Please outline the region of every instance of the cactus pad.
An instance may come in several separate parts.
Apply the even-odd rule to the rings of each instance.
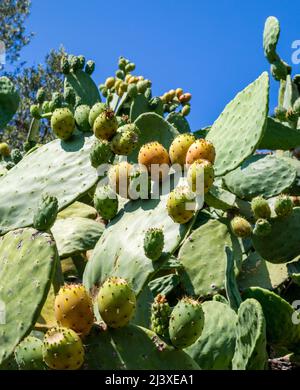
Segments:
[[[28,228],[9,232],[0,239],[0,300],[5,303],[6,319],[5,324],[0,324],[0,364],[9,357],[18,343],[28,334],[35,323],[45,301],[47,296],[55,266],[58,259],[57,250],[53,238],[48,234],[39,232],[32,228]]]
[[[18,108],[20,99],[15,87],[11,81],[6,77],[0,77],[0,129],[4,128],[6,125],[12,118]]]
[[[208,133],[206,139],[212,142],[216,150],[215,172],[217,176],[223,175],[238,167],[241,163],[255,151],[263,135],[265,128],[268,110],[268,103],[269,81],[268,75],[265,71],[261,76],[236,96],[225,108]]]
[[[246,160],[239,168],[227,174],[224,178],[225,185],[230,191],[236,194],[239,198],[249,200],[261,194],[265,198],[269,198],[283,192],[292,185],[296,177],[296,170],[288,162],[281,158],[278,158],[272,155],[255,155]]]
[[[93,141],[93,137],[85,137],[79,133],[69,142],[62,142],[58,140],[53,141],[39,148],[22,159],[19,164],[9,171],[7,175],[1,179],[0,198],[0,235],[15,228],[30,226],[33,222],[33,217],[40,199],[41,193],[46,192],[53,196],[57,197],[59,205],[59,210],[61,210],[85,193],[97,182],[98,178],[96,170],[91,167],[89,156],[90,147]]]

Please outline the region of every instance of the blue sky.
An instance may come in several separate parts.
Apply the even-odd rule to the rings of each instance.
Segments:
[[[193,130],[209,125],[216,119],[224,107],[236,94],[265,70],[269,70],[269,66],[264,57],[262,47],[262,35],[265,18],[271,14],[279,18],[281,25],[281,37],[278,50],[283,59],[290,63],[292,52],[291,43],[300,38],[299,18],[292,16],[300,13],[300,5],[299,1],[266,0],[262,1],[216,0],[207,1],[195,0],[154,0],[148,1],[126,0],[103,1],[91,0],[80,1],[68,0],[33,0],[31,14],[26,23],[28,31],[34,31],[36,35],[29,46],[23,49],[21,58],[30,64],[41,62],[48,51],[63,44],[69,53],[83,54],[88,58],[96,61],[95,81],[98,84],[115,71],[118,57],[122,55],[131,59],[137,64],[137,73],[144,75],[152,80],[154,94],[160,94],[172,88],[180,87],[192,93],[192,111],[189,118]],[[276,82],[271,83],[271,109],[275,107],[278,86]],[[294,65],[294,73],[300,73],[300,65]]]

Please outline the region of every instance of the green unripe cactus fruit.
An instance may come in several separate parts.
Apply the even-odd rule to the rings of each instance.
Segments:
[[[70,139],[75,129],[75,120],[73,115],[71,111],[67,108],[58,108],[60,109],[55,109],[55,110],[51,118],[51,127],[53,131],[56,135],[59,138],[66,141],[66,140]]]
[[[116,132],[118,127],[118,122],[115,115],[113,111],[109,109],[105,109],[96,119],[94,122],[93,126],[93,130],[95,135],[98,139],[110,140]]]
[[[253,231],[253,234],[259,236],[266,236],[270,234],[272,229],[270,222],[266,219],[261,218],[256,221]]]
[[[253,198],[251,202],[251,208],[254,215],[256,219],[260,219],[261,218],[265,219],[269,219],[271,215],[271,210],[269,205],[267,201],[262,196],[258,196],[258,197]]]
[[[125,279],[117,277],[109,277],[100,288],[97,301],[100,315],[106,324],[110,327],[115,328],[119,328],[127,325],[134,314],[136,306],[136,299],[135,294]]]
[[[180,300],[175,307],[172,312],[169,324],[169,333],[170,339],[173,345],[178,348],[183,348],[187,347],[195,342],[201,335],[204,325],[204,313],[202,309],[201,304],[197,301],[191,298],[186,297]]]
[[[44,88],[39,88],[37,92],[36,99],[39,104],[41,104],[45,101],[46,97],[46,93]]]
[[[165,296],[160,294],[155,297],[153,304],[151,306],[151,329],[158,335],[166,339],[169,339],[169,323],[170,317],[172,310],[169,305]]]
[[[249,237],[250,236],[252,232],[252,228],[250,223],[244,218],[239,216],[235,216],[231,221],[230,226],[231,224],[231,229],[234,235],[241,238]]]
[[[285,217],[291,215],[293,211],[293,202],[291,198],[289,196],[285,195],[280,195],[276,200],[275,202],[274,209],[278,217]]]
[[[105,103],[100,103],[98,102],[92,107],[89,113],[89,123],[91,127],[92,129],[94,124],[94,123],[97,117],[107,109],[107,107]]]
[[[126,125],[119,127],[116,134],[113,138],[111,142],[111,148],[114,153],[119,155],[123,155],[127,156],[133,152],[137,146],[139,141],[139,136],[140,132],[138,128],[135,124],[126,124]]]
[[[196,206],[195,204],[194,195],[191,191],[188,186],[179,186],[174,189],[169,195],[167,202],[167,208],[168,214],[174,221],[174,222],[182,224],[186,223],[193,218],[195,211]]]
[[[10,149],[8,144],[6,143],[0,143],[0,156],[5,157],[9,157],[10,155]]]
[[[94,316],[92,306],[92,300],[84,286],[80,284],[72,284],[61,287],[55,299],[55,317],[59,325],[72,329],[82,337],[87,335],[90,331],[94,320]]]
[[[79,57],[77,56],[72,55],[69,59],[70,63],[71,70],[75,73],[76,71],[80,69],[81,65],[81,62]]]
[[[85,57],[83,55],[79,55],[81,56],[78,56],[79,65],[79,69],[83,70],[82,69],[84,68],[85,64]]]
[[[134,63],[131,62],[131,63],[126,64],[125,67],[125,72],[128,73],[129,73],[135,70],[136,67]]]
[[[40,119],[41,118],[41,114],[39,106],[36,104],[30,106],[30,113],[32,117],[36,119]]]
[[[56,92],[55,91],[52,95],[52,98],[50,103],[51,111],[52,111],[58,108],[61,108],[63,104],[63,97],[60,93]]]
[[[74,114],[74,118],[78,129],[83,132],[87,132],[91,131],[91,127],[89,123],[89,119],[90,107],[87,105],[79,105],[76,109]]]
[[[186,157],[187,152],[189,148],[195,141],[195,136],[190,133],[185,133],[177,136],[170,145],[169,152],[170,159],[172,164],[179,164],[183,167],[185,165]]]
[[[128,84],[127,93],[129,97],[134,98],[138,93],[137,87],[136,84]]]
[[[114,191],[111,189],[109,185],[105,185],[107,186],[98,186],[96,189],[94,196],[94,206],[97,211],[104,220],[110,220],[115,217],[118,211],[118,198]]]
[[[17,346],[14,352],[16,361],[20,370],[45,370],[46,366],[43,360],[43,342],[39,339],[35,337],[28,336]]]
[[[50,107],[50,101],[44,101],[42,104],[42,113],[45,113],[43,114],[51,112]]]
[[[114,156],[108,141],[104,140],[99,140],[95,141],[91,149],[90,155],[90,159],[91,163],[94,168],[98,168],[101,164],[105,164],[110,162]]]
[[[76,101],[76,97],[75,93],[73,89],[69,87],[66,87],[64,91],[64,99],[66,103],[73,107],[75,105]]]
[[[125,68],[127,64],[127,60],[123,57],[119,57],[118,66],[120,70],[125,70]]]
[[[66,328],[62,327],[56,327],[51,329],[46,333],[44,337],[43,350],[43,357],[45,362],[51,369],[58,370],[75,370],[79,369],[82,365],[84,361],[84,350],[82,342],[79,336],[71,329]]]
[[[138,93],[145,93],[148,87],[149,87],[149,83],[148,80],[141,80],[137,82],[137,85],[136,83]]]
[[[61,60],[61,69],[62,73],[66,75],[69,74],[70,70],[70,64],[68,58],[64,57]]]
[[[116,77],[122,80],[124,80],[125,76],[125,75],[124,71],[123,71],[119,69],[115,72]]]
[[[17,164],[22,160],[23,156],[20,150],[18,149],[13,149],[11,153],[11,158],[14,164]]]
[[[186,106],[185,104],[181,110],[181,114],[184,116],[190,115],[189,114],[191,110],[191,109],[190,105],[186,104]]]
[[[58,211],[58,202],[56,197],[51,196],[47,195],[43,195],[40,203],[38,207],[37,211],[34,216],[33,223],[34,228],[41,231],[48,231],[53,225],[56,219]]]
[[[205,194],[207,193],[213,184],[214,180],[214,169],[212,164],[209,160],[199,159],[192,163],[188,170],[187,177],[188,183],[192,191],[198,194],[201,194],[203,188]]]
[[[92,75],[93,71],[94,73],[95,67],[95,62],[91,60],[90,60],[88,61],[87,62],[85,68],[85,72],[90,75]]]
[[[159,259],[162,253],[164,245],[164,234],[162,229],[155,228],[151,228],[146,231],[144,238],[144,250],[146,257],[147,257],[152,260],[155,261]]]

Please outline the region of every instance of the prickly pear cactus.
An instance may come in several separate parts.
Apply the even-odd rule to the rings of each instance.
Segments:
[[[13,83],[6,77],[0,77],[0,129],[3,129],[6,125],[12,118],[18,108],[20,99],[15,87]]]
[[[0,299],[5,305],[5,323],[0,325],[0,364],[9,358],[17,344],[30,332],[36,321],[47,297],[51,282],[58,259],[58,255],[54,240],[49,234],[40,232],[31,228],[12,231],[0,238]],[[17,271],[22,268],[22,272]]]
[[[14,352],[15,358],[16,361],[20,370],[46,370],[47,367],[43,360],[43,342],[39,339],[35,337],[31,336],[27,336],[21,343],[19,343]]]

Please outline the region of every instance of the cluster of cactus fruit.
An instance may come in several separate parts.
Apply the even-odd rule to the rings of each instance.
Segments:
[[[32,124],[23,150],[11,150],[7,143],[0,144],[0,369],[40,370],[111,369],[228,369],[239,370],[268,369],[268,360],[284,356],[292,362],[300,361],[300,322],[295,304],[300,295],[300,164],[299,159],[300,131],[300,75],[291,76],[291,67],[281,60],[276,50],[280,28],[277,18],[269,17],[265,24],[263,43],[266,58],[271,63],[271,73],[280,84],[278,105],[274,115],[269,115],[269,75],[265,72],[233,98],[213,124],[201,130],[191,131],[187,118],[191,105],[191,94],[175,88],[159,96],[152,96],[152,82],[144,77],[135,75],[135,64],[123,57],[119,59],[117,72],[97,88],[92,78],[95,64],[81,56],[70,55],[62,59],[61,70],[64,75],[64,92],[55,91],[48,101],[42,88],[38,91],[35,104],[31,106]],[[15,87],[8,78],[0,77],[0,126],[3,130],[18,108],[19,98]],[[56,139],[44,145],[38,144],[40,120],[48,120]]]

